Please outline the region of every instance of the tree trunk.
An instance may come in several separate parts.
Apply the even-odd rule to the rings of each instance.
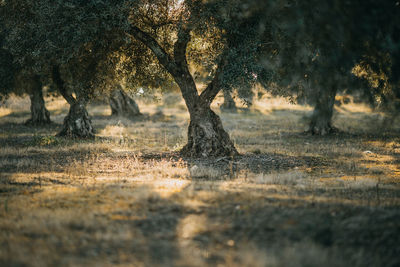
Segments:
[[[237,109],[235,103],[234,99],[233,99],[230,91],[223,89],[224,101],[222,105],[220,107],[221,111],[225,111],[236,112]]]
[[[51,123],[50,118],[50,114],[48,110],[47,110],[45,106],[45,102],[43,97],[42,84],[40,80],[40,77],[35,77],[33,81],[32,82],[32,88],[30,94],[31,105],[30,107],[31,113],[31,117],[26,123],[26,124],[33,125],[42,125]]]
[[[203,106],[190,113],[190,122],[188,130],[188,142],[182,150],[181,152],[184,156],[197,157],[208,157],[231,156],[237,155],[238,153],[228,134],[223,127],[219,116],[214,113],[209,106]]]
[[[332,119],[334,105],[337,88],[336,87],[329,90],[323,90],[319,92],[319,97],[317,98],[315,106],[311,119],[309,130],[313,135],[326,135],[335,132],[336,130],[332,125],[331,121]]]
[[[130,97],[121,89],[120,88],[112,91],[110,97],[110,105],[112,113],[111,115],[114,116],[121,116],[129,118],[135,117],[141,115],[139,108],[135,101]]]
[[[87,112],[85,104],[83,101],[76,101],[74,104],[70,105],[70,109],[68,115],[64,118],[63,128],[61,132],[56,135],[58,136],[62,136],[76,138],[94,138],[94,133],[91,121]]]

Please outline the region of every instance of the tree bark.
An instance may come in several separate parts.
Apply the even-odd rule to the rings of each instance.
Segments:
[[[139,108],[136,102],[130,97],[120,88],[119,88],[112,91],[110,96],[110,100],[109,100],[112,113],[111,115],[114,116],[121,116],[129,118],[135,117],[141,115]]]
[[[219,116],[214,113],[209,106],[200,106],[197,111],[190,114],[190,122],[188,130],[188,142],[182,150],[181,152],[184,156],[195,157],[208,157],[231,156],[237,155],[238,153],[228,134],[223,127]]]
[[[225,111],[236,112],[237,110],[237,108],[234,99],[233,99],[230,91],[223,89],[224,102],[223,103],[220,107],[221,111]]]
[[[53,81],[57,88],[60,93],[67,102],[71,105],[75,104],[76,100],[72,95],[70,92],[68,92],[67,88],[64,81],[61,76],[60,69],[61,68],[57,65],[53,65],[52,70],[52,77]]]
[[[43,125],[51,123],[49,110],[47,110],[45,106],[45,102],[43,97],[42,84],[40,80],[40,77],[37,76],[33,78],[32,84],[32,88],[30,93],[29,94],[31,102],[30,111],[31,109],[31,117],[27,122],[26,120],[26,124],[31,125]]]
[[[91,121],[86,108],[85,102],[81,101],[77,101],[71,105],[68,115],[64,118],[63,128],[60,133],[57,134],[57,136],[62,136],[74,138],[94,138],[94,133]]]
[[[332,126],[332,121],[331,123],[333,113],[335,98],[337,90],[335,86],[329,90],[321,90],[318,95],[312,116],[309,128],[309,132],[314,135],[324,135],[331,134],[337,130]]]

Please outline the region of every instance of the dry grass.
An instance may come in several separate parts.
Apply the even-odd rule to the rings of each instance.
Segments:
[[[303,134],[311,108],[288,104],[286,100],[265,95],[248,110],[221,114],[224,125],[230,134],[242,156],[237,158],[222,158],[211,160],[195,160],[180,158],[177,152],[185,143],[188,115],[178,95],[167,95],[158,103],[138,102],[145,116],[133,120],[109,118],[110,110],[106,105],[93,105],[89,107],[98,138],[90,141],[55,138],[54,135],[60,128],[68,106],[60,99],[47,100],[55,124],[46,128],[30,128],[21,124],[30,116],[27,99],[13,99],[0,109],[0,266],[395,266],[399,264],[400,208],[400,140],[397,127],[379,133],[379,123],[384,121],[383,115],[372,111],[365,106],[351,102],[338,107],[335,117],[335,126],[347,132],[330,137],[316,137]]]

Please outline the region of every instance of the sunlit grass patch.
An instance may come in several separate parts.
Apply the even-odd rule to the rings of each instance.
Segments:
[[[297,171],[292,171],[294,172],[263,174],[265,173],[263,173],[257,176],[254,181],[258,184],[272,184],[291,185],[296,185],[300,184],[305,183],[306,179],[305,181],[306,176],[304,173]],[[309,181],[306,182],[309,183]]]
[[[0,117],[3,117],[8,115],[12,113],[12,109],[8,108],[0,107]]]

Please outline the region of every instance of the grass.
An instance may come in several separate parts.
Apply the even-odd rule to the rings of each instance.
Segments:
[[[248,110],[242,109],[237,113],[220,113],[224,125],[241,154],[241,157],[200,160],[181,158],[177,152],[185,143],[188,115],[180,98],[175,95],[166,95],[158,103],[138,102],[145,116],[134,120],[110,118],[109,106],[93,105],[88,108],[98,135],[95,140],[71,140],[55,137],[68,110],[67,106],[61,98],[46,99],[54,124],[43,128],[27,127],[22,123],[29,118],[29,105],[26,99],[12,98],[0,111],[0,266],[395,266],[399,266],[400,216],[400,145],[399,128],[384,129],[380,126],[384,121],[383,115],[351,101],[337,108],[334,122],[344,132],[328,137],[319,137],[303,134],[311,108],[288,104],[286,100],[265,95]],[[219,97],[214,104],[214,110],[223,101]]]

